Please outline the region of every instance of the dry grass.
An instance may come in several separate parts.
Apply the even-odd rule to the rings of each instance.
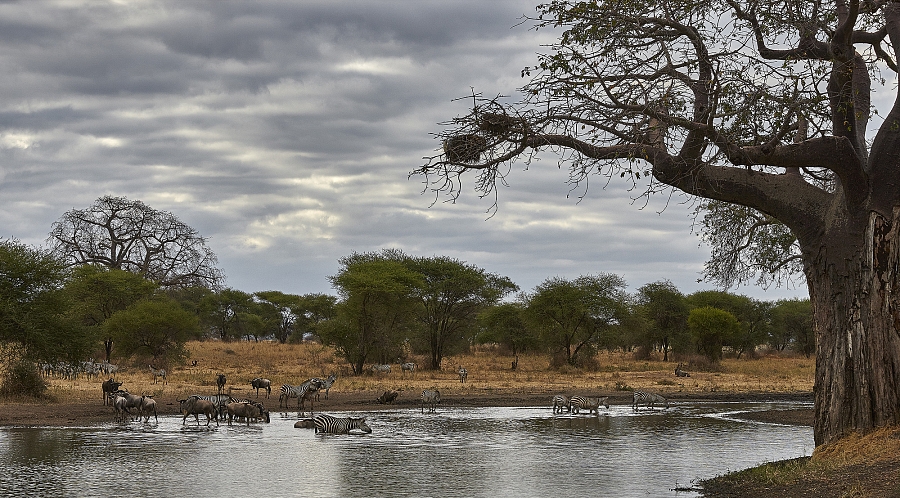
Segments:
[[[154,383],[147,365],[120,365],[121,371],[115,376],[132,392],[158,396],[216,392],[215,380],[217,373],[224,373],[237,396],[251,393],[250,382],[255,377],[270,378],[274,386],[300,383],[311,377],[324,377],[334,372],[339,377],[331,392],[378,391],[389,389],[418,391],[427,388],[437,388],[449,394],[468,394],[513,393],[536,394],[563,392],[608,392],[644,389],[665,393],[758,392],[811,392],[814,376],[814,360],[794,357],[768,357],[746,360],[725,359],[713,372],[693,371],[688,367],[691,378],[675,378],[673,362],[634,360],[630,353],[604,352],[598,355],[599,371],[590,372],[567,368],[552,370],[548,355],[534,354],[520,355],[517,370],[510,369],[513,357],[496,348],[484,347],[463,355],[444,358],[442,371],[419,370],[413,374],[403,374],[397,364],[390,374],[353,376],[348,365],[329,348],[315,343],[291,344],[207,341],[187,343],[191,360],[197,360],[197,365],[169,368],[168,385]],[[61,398],[99,399],[99,379],[80,378],[76,380],[51,379],[51,393]],[[460,365],[469,371],[468,383],[460,384],[456,371]],[[425,358],[411,358],[421,366],[426,363]]]

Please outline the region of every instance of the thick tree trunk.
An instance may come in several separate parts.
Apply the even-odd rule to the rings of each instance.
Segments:
[[[820,264],[807,265],[809,291],[814,310],[817,340],[815,391],[816,416],[814,434],[817,447],[854,430],[864,431],[890,424],[900,423],[900,218],[900,209],[895,209],[890,220],[876,213],[870,213],[867,220],[859,220],[858,229],[849,222],[841,237],[830,234],[818,256]]]

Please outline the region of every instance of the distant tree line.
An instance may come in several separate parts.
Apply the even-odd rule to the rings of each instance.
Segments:
[[[440,369],[444,358],[467,351],[474,344],[497,343],[515,355],[527,351],[550,353],[554,365],[593,368],[599,349],[632,351],[639,357],[702,356],[715,363],[727,352],[739,358],[753,354],[761,344],[778,351],[789,349],[808,356],[816,351],[809,300],[760,301],[721,291],[703,291],[685,296],[670,281],[649,282],[630,295],[621,276],[603,273],[572,278],[550,277],[531,291],[522,292],[510,279],[446,256],[417,257],[392,249],[340,257],[340,271],[328,278],[338,295],[316,294],[295,295],[273,290],[250,293],[221,286],[225,275],[214,266],[215,257],[198,234],[169,214],[152,216],[153,210],[141,204],[131,223],[121,221],[132,200],[104,197],[91,209],[67,213],[53,228],[48,249],[32,247],[12,239],[0,241],[0,346],[6,379],[21,378],[39,362],[76,362],[99,355],[106,361],[134,359],[160,366],[181,364],[187,356],[185,343],[192,339],[301,341],[313,338],[333,347],[358,375],[369,364],[407,361],[413,355],[426,358],[423,368]],[[160,242],[177,235],[192,239],[192,243]],[[168,244],[179,248],[162,257],[159,248]],[[156,231],[148,220],[158,220],[166,230]],[[184,256],[189,262],[168,261]]]

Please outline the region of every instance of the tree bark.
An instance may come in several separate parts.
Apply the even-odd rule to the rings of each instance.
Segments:
[[[817,446],[838,438],[852,431],[864,431],[900,422],[900,301],[894,292],[900,282],[900,208],[895,208],[890,220],[873,211],[855,227],[848,223],[844,236],[827,236],[813,262],[807,265],[807,280],[814,311],[817,345],[815,392],[816,421],[814,431],[815,442]]]

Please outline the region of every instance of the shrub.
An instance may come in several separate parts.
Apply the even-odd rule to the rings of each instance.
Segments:
[[[18,361],[11,365],[6,374],[0,387],[0,395],[5,396],[26,396],[38,398],[45,397],[47,393],[48,385],[40,375],[33,363],[26,361]]]

